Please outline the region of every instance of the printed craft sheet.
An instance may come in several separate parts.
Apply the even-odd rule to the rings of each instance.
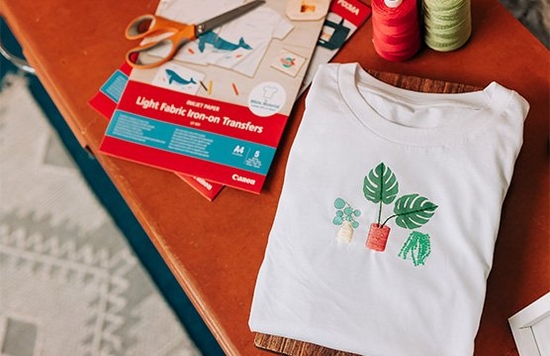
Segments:
[[[329,11],[326,17],[311,61],[300,90],[300,94],[304,92],[312,81],[320,65],[327,63],[332,59],[344,44],[356,31],[361,26],[368,20],[372,12],[372,8],[360,0],[332,0]]]
[[[290,20],[285,14],[285,2],[269,0],[265,4],[234,21],[202,36],[179,50],[177,58],[159,67],[150,69],[134,69],[130,75],[128,83],[110,122],[100,149],[105,153],[165,169],[183,173],[251,192],[260,193],[294,102],[308,66],[324,20],[310,21]],[[216,15],[203,9],[217,9],[220,13],[241,4],[243,1],[227,1],[195,0],[177,1],[161,1],[157,13],[179,22],[197,23]]]
[[[128,82],[128,77],[133,69],[125,62],[121,67],[114,72],[100,88],[100,89],[89,102],[90,106],[108,119],[112,116]],[[199,177],[185,175],[180,173],[176,173],[179,177],[209,201],[212,201],[219,193],[223,189],[223,185],[211,182]]]

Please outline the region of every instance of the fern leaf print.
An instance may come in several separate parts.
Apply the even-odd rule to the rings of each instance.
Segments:
[[[430,236],[426,234],[416,231],[412,231],[407,240],[400,251],[398,256],[404,259],[410,258],[415,266],[424,265],[426,258],[430,255],[431,251]]]

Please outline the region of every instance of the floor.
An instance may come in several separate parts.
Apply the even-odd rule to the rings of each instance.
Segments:
[[[128,244],[132,250],[136,261],[140,261],[142,266],[155,284],[179,321],[184,327],[200,353],[215,356],[224,354],[214,338],[147,236],[97,161],[82,149],[53,103],[36,77],[24,73],[0,56],[0,79],[6,75],[15,74],[26,79],[33,97],[17,98],[17,105],[23,108],[32,106],[36,101],[45,115],[46,120],[45,125],[54,128],[62,143],[63,149],[70,153],[70,158],[61,160],[61,146],[54,146],[60,148],[55,150],[48,150],[47,157],[57,157],[56,163],[72,161],[76,162],[83,177],[86,181],[90,190],[102,206],[107,209],[117,228],[126,236]],[[3,20],[0,23],[0,37],[4,45],[14,54],[21,56],[20,49]],[[9,334],[2,322],[3,318],[0,310],[0,346],[6,346],[1,344],[2,337]],[[5,164],[1,166],[0,185],[7,183]],[[36,196],[23,192],[20,200],[33,200]],[[6,251],[10,250],[6,246],[0,246],[0,263]],[[6,120],[6,110],[0,113],[0,125],[5,126],[1,122]],[[0,224],[7,220],[4,216],[0,216]],[[183,355],[193,355],[197,352],[193,350]],[[127,354],[132,349],[123,350],[120,354]],[[3,294],[0,300],[4,300],[8,294]],[[36,115],[23,114],[23,118]],[[3,196],[2,208],[6,206]],[[4,91],[0,87],[0,95]],[[26,101],[28,105],[21,105]],[[48,221],[41,221],[42,225]],[[91,219],[94,214],[89,214]],[[28,219],[31,224],[33,219]],[[103,228],[98,229],[105,232]]]
[[[550,48],[550,0],[500,0],[501,3],[527,28],[548,48]]]

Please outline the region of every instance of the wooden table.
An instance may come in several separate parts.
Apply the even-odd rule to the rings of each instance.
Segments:
[[[109,0],[84,1],[64,0],[35,1],[23,0],[0,0],[0,11],[22,46],[26,56],[81,144],[95,154],[127,202],[227,354],[255,355],[265,353],[254,346],[254,334],[249,331],[247,323],[256,275],[260,265],[281,189],[287,156],[304,109],[304,97],[297,101],[263,192],[260,196],[226,188],[213,202],[208,202],[173,174],[101,155],[98,149],[107,121],[86,104],[106,79],[122,62],[125,53],[132,44],[124,39],[123,31],[127,23],[137,15],[155,10],[158,0],[115,1]],[[549,137],[550,63],[548,51],[495,0],[474,0],[472,4],[473,36],[466,46],[452,53],[440,53],[424,48],[414,59],[401,63],[387,62],[375,54],[372,43],[372,26],[370,20],[334,59],[339,62],[358,62],[366,68],[484,86],[493,80],[517,91],[529,101],[531,109],[525,125],[523,149],[517,161],[515,175],[504,204],[501,227],[495,252],[493,269],[489,277],[486,302],[476,343],[476,355],[516,355],[517,351],[506,319],[550,290],[549,205]]]

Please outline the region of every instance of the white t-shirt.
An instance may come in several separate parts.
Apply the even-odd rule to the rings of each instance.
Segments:
[[[320,66],[306,100],[306,110],[289,156],[282,193],[255,289],[249,324],[252,331],[287,337],[364,355],[413,356],[471,355],[485,297],[486,280],[491,268],[503,200],[510,183],[516,158],[522,145],[523,124],[529,105],[520,95],[494,82],[481,91],[458,94],[419,93],[394,87],[377,80],[355,64],[329,64]],[[390,229],[387,245],[380,252],[365,246],[370,225],[379,222]],[[351,231],[353,235],[350,242],[343,242]]]

